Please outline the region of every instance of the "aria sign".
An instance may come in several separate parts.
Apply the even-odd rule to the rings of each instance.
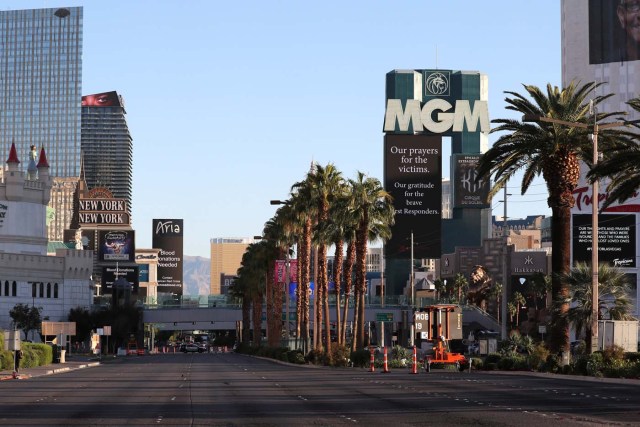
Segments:
[[[395,132],[397,122],[399,131],[404,132],[409,131],[409,127],[412,123],[414,131],[421,132],[423,128],[432,133],[439,134],[445,133],[451,130],[455,132],[463,132],[465,122],[468,132],[476,132],[479,123],[481,132],[490,132],[488,109],[487,101],[476,100],[472,108],[468,100],[455,100],[455,108],[447,100],[436,98],[428,101],[421,107],[419,100],[410,99],[406,100],[406,108],[402,108],[402,99],[387,99],[384,128],[384,132]]]

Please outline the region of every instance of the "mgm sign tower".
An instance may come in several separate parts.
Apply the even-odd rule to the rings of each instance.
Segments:
[[[400,295],[410,273],[412,259],[439,259],[442,253],[453,253],[456,246],[480,246],[483,239],[491,236],[491,209],[487,201],[488,187],[475,184],[475,167],[480,156],[487,148],[490,128],[487,101],[487,76],[474,72],[446,70],[394,70],[386,74],[386,103],[384,123],[384,185],[394,198],[395,220],[392,239],[385,245],[387,288],[388,295]],[[451,145],[450,173],[452,212],[452,219],[442,220],[442,137],[450,137]]]

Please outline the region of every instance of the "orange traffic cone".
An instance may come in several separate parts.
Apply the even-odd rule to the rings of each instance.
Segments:
[[[412,363],[413,361],[412,368],[412,374],[416,374],[418,373],[417,366],[417,350],[415,344],[413,347],[413,358]]]
[[[388,373],[390,372],[388,368],[387,348],[385,345],[384,350],[384,354],[383,365],[384,363],[383,373]]]
[[[375,363],[374,348],[372,347],[370,347],[370,365],[369,372],[375,372]]]

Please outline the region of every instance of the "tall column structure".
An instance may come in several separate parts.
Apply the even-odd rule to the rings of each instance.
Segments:
[[[54,180],[51,200],[47,209],[48,236],[49,240],[62,240],[63,230],[69,226],[72,213],[72,199],[80,168],[80,107],[82,76],[83,7],[79,7],[0,11],[0,39],[2,43],[0,54],[0,149],[7,152],[13,142],[19,156],[26,159],[31,145],[46,147],[48,157],[52,165],[50,173]]]

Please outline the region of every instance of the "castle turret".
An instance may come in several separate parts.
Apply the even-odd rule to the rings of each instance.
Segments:
[[[18,159],[15,143],[12,144],[7,162],[7,173],[5,174],[6,196],[6,200],[21,200],[22,198],[24,186],[24,174],[19,169],[20,162]]]
[[[49,175],[49,168],[43,150],[39,163],[35,165],[35,147],[32,147],[30,165],[26,174],[19,169],[20,161],[19,162],[15,144],[12,143],[3,180],[0,184],[0,244],[3,252],[22,254],[34,254],[47,255],[47,232],[46,225],[47,205],[51,196],[52,179]]]
[[[38,181],[42,183],[44,187],[43,200],[44,204],[48,204],[50,200],[51,194],[52,182],[52,178],[49,173],[50,168],[48,163],[44,146],[41,149],[39,159],[37,166],[38,176]]]

